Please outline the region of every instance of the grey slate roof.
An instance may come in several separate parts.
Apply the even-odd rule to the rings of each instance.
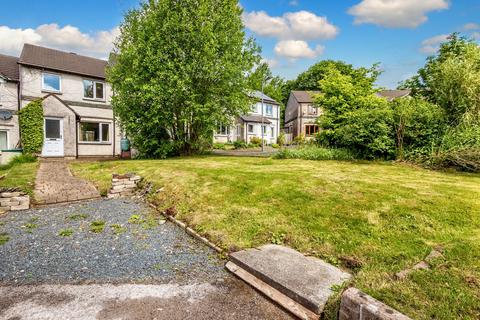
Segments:
[[[377,93],[378,96],[381,97],[385,98],[390,101],[392,101],[398,98],[409,96],[411,92],[412,91],[408,89],[406,90],[384,90]]]
[[[314,94],[318,94],[321,92],[319,91],[292,91],[292,93],[296,100],[300,103],[312,103],[313,101],[313,96]]]
[[[272,98],[266,95],[259,91],[253,91],[250,95],[250,97],[255,98],[256,98],[259,100],[263,99],[261,98],[263,97],[264,102],[267,102],[273,104],[279,105],[279,103]]]
[[[0,54],[0,75],[9,80],[16,81],[20,80],[19,79],[19,73],[18,58],[16,57],[4,55]]]
[[[107,61],[75,54],[29,44],[25,44],[22,51],[19,61],[20,64],[25,65],[70,73],[98,78],[105,79],[105,69],[107,65]]]
[[[239,117],[245,122],[256,123],[262,123],[262,117],[259,115],[247,115]],[[263,117],[263,123],[266,124],[271,124],[271,120],[270,122],[266,117]]]

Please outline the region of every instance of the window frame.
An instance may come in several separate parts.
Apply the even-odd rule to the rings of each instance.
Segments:
[[[319,126],[315,124],[306,124],[305,127],[305,135],[309,137],[311,137],[319,133]],[[315,128],[312,134],[312,130],[309,128],[313,128],[311,127]]]
[[[269,104],[266,104],[265,110],[265,114],[269,116],[273,116],[273,105]],[[270,109],[270,113],[269,111]]]
[[[60,74],[52,72],[42,71],[41,84],[42,91],[45,92],[58,93],[62,93],[62,77]],[[49,75],[56,76],[59,78],[59,90],[53,90],[46,88],[45,87],[45,75]]]
[[[228,125],[221,124],[217,126],[216,136],[229,136],[231,131],[230,130],[230,126]],[[226,130],[221,130],[224,129]]]
[[[248,124],[247,127],[247,132],[250,134],[254,134],[254,125],[252,124]],[[250,128],[251,126],[252,130],[250,130]]]
[[[93,79],[84,78],[82,79],[83,91],[83,99],[85,100],[104,101],[105,101],[106,91],[106,86],[104,81],[95,80]],[[85,81],[89,81],[92,82],[93,86],[93,98],[85,96]],[[96,85],[98,84],[102,84],[103,90],[103,96],[102,98],[98,98],[97,96]]]
[[[9,149],[9,143],[10,137],[9,130],[4,129],[0,129],[0,132],[5,132],[6,134],[6,148],[4,149],[0,149],[0,151],[7,150]]]
[[[308,105],[308,114],[311,115],[318,115],[318,107],[316,107],[313,105]]]
[[[95,121],[80,121],[78,124],[78,128],[79,136],[78,143],[81,144],[112,144],[112,138],[110,133],[111,131],[111,123],[109,122]],[[83,123],[94,124],[98,124],[99,128],[99,141],[84,141],[82,135],[82,125]],[[108,125],[108,141],[104,141],[103,138],[103,125]]]

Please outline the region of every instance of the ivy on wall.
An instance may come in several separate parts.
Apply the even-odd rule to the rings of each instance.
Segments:
[[[40,152],[42,148],[43,144],[43,132],[44,128],[43,111],[42,100],[36,100],[31,102],[26,106],[19,111],[19,123],[20,127],[23,150],[23,154],[35,154]]]

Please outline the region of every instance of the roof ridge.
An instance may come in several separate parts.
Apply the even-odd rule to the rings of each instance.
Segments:
[[[54,48],[44,46],[36,45],[28,43],[25,43],[23,48],[27,46],[35,47],[44,49],[59,52],[57,53],[76,55],[74,56],[85,58],[100,61],[109,63],[108,62],[108,60],[101,59],[90,56],[85,55],[76,53],[77,52],[72,52],[61,50]],[[21,59],[21,56],[23,55],[20,55],[19,59]],[[23,50],[22,48],[22,53],[23,51]]]

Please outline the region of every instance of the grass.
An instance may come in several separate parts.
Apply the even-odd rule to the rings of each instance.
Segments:
[[[73,235],[74,232],[73,229],[64,229],[59,232],[59,236],[65,237],[69,237]]]
[[[105,221],[98,220],[96,221],[91,222],[90,227],[90,231],[93,233],[101,233],[104,231],[105,227]]]
[[[413,318],[420,319],[480,319],[480,175],[452,172],[431,171],[406,165],[378,162],[354,162],[286,160],[205,156],[154,161],[127,161],[76,163],[72,164],[75,174],[93,181],[100,189],[108,190],[112,173],[135,172],[154,184],[153,191],[163,187],[162,192],[152,195],[150,199],[165,208],[175,208],[179,218],[216,243],[226,248],[254,247],[267,243],[282,243],[307,254],[321,258],[338,265],[354,274],[353,285]],[[419,262],[429,254],[432,248],[442,248],[444,259],[434,263],[431,270],[414,272],[404,280],[395,280],[394,274]]]
[[[0,181],[0,188],[10,188],[17,187],[27,193],[31,195],[33,194],[34,183],[37,169],[38,167],[38,163],[34,157],[22,155],[15,158],[9,163],[5,165],[0,166],[0,176],[4,176]]]
[[[4,245],[6,243],[10,240],[10,236],[6,233],[0,233],[0,245]]]
[[[27,233],[33,233],[33,232],[38,226],[37,224],[33,223],[28,223],[24,225],[21,227],[25,229]]]
[[[293,159],[316,160],[354,160],[356,157],[351,151],[344,149],[325,148],[312,145],[305,146],[301,146],[297,148],[293,149],[283,149],[273,156],[277,159]]]
[[[127,230],[127,228],[119,224],[114,224],[110,226],[112,230],[115,235],[119,235],[126,232]]]
[[[68,216],[68,219],[73,221],[77,221],[84,220],[88,218],[88,214],[80,213],[82,214],[75,214]]]

